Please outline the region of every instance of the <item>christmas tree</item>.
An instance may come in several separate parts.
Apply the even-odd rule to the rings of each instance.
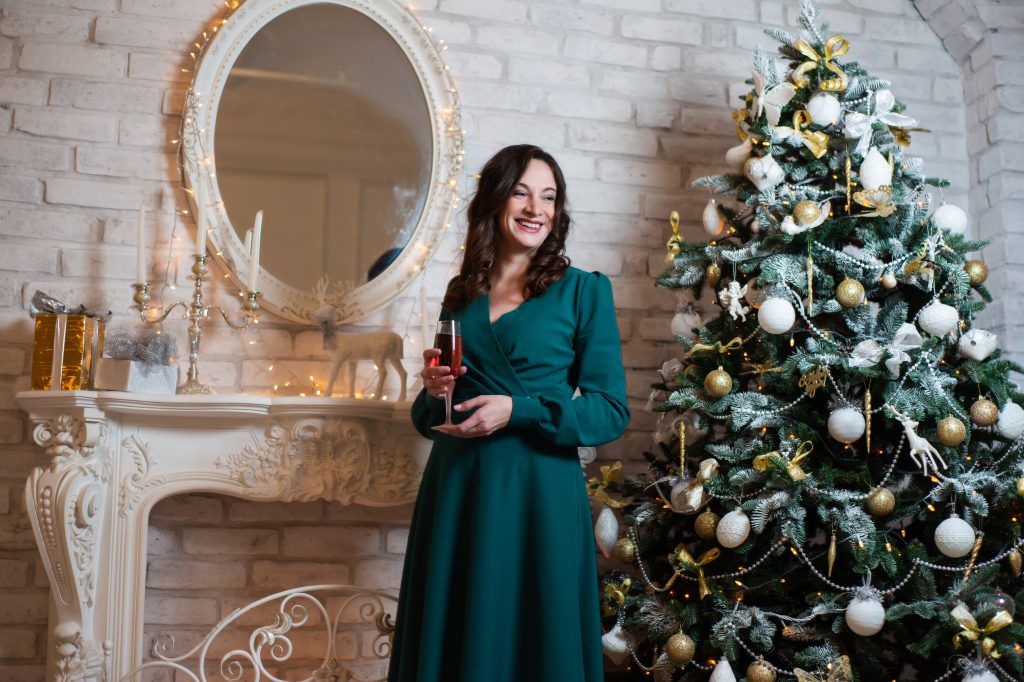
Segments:
[[[661,416],[647,476],[617,480],[617,467],[606,467],[589,488],[605,504],[596,527],[598,544],[622,563],[603,577],[606,655],[659,680],[770,680],[1008,680],[1021,678],[1024,626],[1014,621],[1014,600],[1021,601],[1021,499],[1024,494],[1024,397],[1008,379],[1023,367],[1002,357],[995,336],[974,324],[988,301],[985,264],[969,256],[986,244],[966,238],[967,215],[953,204],[933,205],[930,188],[949,184],[924,175],[921,162],[907,153],[910,133],[919,129],[884,81],[843,57],[851,45],[819,23],[819,9],[805,1],[800,22],[803,38],[768,29],[780,44],[781,61],[755,51],[753,89],[733,115],[741,143],[725,154],[734,173],[702,178],[695,183],[737,198],[735,210],[711,200],[702,214],[709,243],[684,243],[674,215],[668,250],[672,264],[656,283],[700,299],[706,286],[720,313],[702,325],[690,308],[678,311],[673,321],[683,359],[666,362],[652,402]]]

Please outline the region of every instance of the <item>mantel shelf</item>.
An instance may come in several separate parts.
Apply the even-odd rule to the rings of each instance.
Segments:
[[[219,493],[256,501],[326,501],[375,507],[407,504],[414,500],[430,445],[410,425],[410,403],[319,397],[279,397],[248,395],[163,396],[101,391],[38,391],[17,393],[16,401],[31,417],[34,441],[50,456],[47,464],[34,469],[26,485],[26,504],[51,587],[52,600],[47,679],[94,681],[119,679],[141,662],[148,518],[151,507],[165,497],[193,492]]]

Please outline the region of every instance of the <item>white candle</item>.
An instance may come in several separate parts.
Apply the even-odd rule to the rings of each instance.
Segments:
[[[140,204],[138,215],[137,234],[137,282],[142,283],[147,281],[146,275],[145,238],[145,231],[144,227],[145,219],[145,206]]]
[[[257,291],[257,275],[259,266],[260,244],[263,215],[263,211],[259,210],[256,215],[253,230],[252,242],[250,252],[249,283],[249,291]]]
[[[197,187],[195,196],[196,200],[197,245],[196,250],[197,255],[205,255],[206,247],[206,230],[204,220],[204,210],[203,212],[204,201],[202,187],[201,185]]]
[[[432,348],[433,344],[429,336],[429,323],[427,315],[427,295],[425,283],[422,283],[420,291],[421,327],[421,337],[422,349]],[[425,275],[422,277],[425,279]]]
[[[244,243],[244,250],[246,254],[250,254],[252,245],[252,230],[251,228],[246,231]]]

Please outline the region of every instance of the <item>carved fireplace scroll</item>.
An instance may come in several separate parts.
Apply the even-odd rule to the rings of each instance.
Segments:
[[[248,396],[150,396],[112,392],[21,392],[16,399],[34,423],[33,437],[49,456],[48,464],[34,470],[26,485],[26,504],[50,583],[53,606],[49,627],[48,680],[86,682],[118,679],[141,663],[148,516],[152,507],[164,497],[193,492],[219,493],[251,500],[276,501],[309,501],[318,499],[371,506],[401,505],[413,501],[429,445],[411,429],[407,404],[341,399],[288,399]]]

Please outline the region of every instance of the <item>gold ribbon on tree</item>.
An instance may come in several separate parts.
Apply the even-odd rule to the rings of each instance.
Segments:
[[[631,586],[631,578],[624,578],[621,583],[617,584],[613,582],[606,584],[605,589],[605,594],[612,601],[620,606],[624,603],[625,597]]]
[[[799,136],[802,142],[812,153],[816,158],[820,158],[828,152],[829,136],[821,131],[802,130],[801,128],[807,126],[811,123],[810,113],[805,110],[799,110],[794,113],[792,121],[793,128],[782,126],[775,129],[789,137]]]
[[[689,350],[688,357],[698,352],[711,351],[716,351],[719,353],[724,353],[741,348],[743,343],[742,337],[737,336],[724,345],[720,342],[709,344],[697,343]]]
[[[749,103],[745,106],[734,110],[731,115],[736,125],[736,132],[740,142],[745,141],[750,135],[743,129],[742,124],[745,123],[749,112]]]
[[[621,461],[618,461],[613,464],[600,467],[601,477],[594,476],[587,483],[588,494],[609,507],[616,509],[624,508],[628,503],[622,501],[616,500],[608,495],[606,489],[608,485],[617,480],[620,476],[623,466]]]
[[[684,546],[680,546],[677,550],[677,555],[680,562],[698,573],[699,592],[701,599],[705,598],[710,593],[710,589],[707,584],[704,572],[704,566],[716,560],[720,555],[720,550],[716,548],[709,549],[701,555],[699,559],[695,559]]]
[[[825,677],[812,674],[798,668],[793,670],[798,682],[851,682],[853,679],[852,670],[849,657],[844,655],[827,665],[828,670]]]
[[[983,653],[994,658],[999,658],[1000,654],[995,648],[996,644],[994,640],[986,636],[1010,625],[1014,620],[1007,610],[1001,610],[995,614],[983,628],[979,627],[974,617],[962,602],[951,611],[950,615],[964,629],[953,637],[953,642],[956,647],[960,646],[962,639],[973,641],[979,641]]]
[[[807,475],[799,464],[810,455],[813,450],[813,443],[808,440],[804,440],[799,446],[794,457],[786,462],[786,471],[793,481],[800,481],[806,478]],[[753,459],[753,468],[761,472],[765,472],[772,466],[771,457],[778,457],[782,460],[782,456],[778,451],[774,451],[769,453],[759,455]]]
[[[819,89],[832,92],[842,92],[848,87],[848,78],[838,65],[830,63],[832,59],[844,55],[850,48],[850,44],[841,35],[834,35],[826,39],[823,45],[824,56],[818,54],[812,45],[803,39],[798,40],[794,47],[808,59],[800,65],[793,71],[792,80],[799,87],[808,87],[809,81],[804,74],[823,66],[838,77],[822,81],[819,85]]]

